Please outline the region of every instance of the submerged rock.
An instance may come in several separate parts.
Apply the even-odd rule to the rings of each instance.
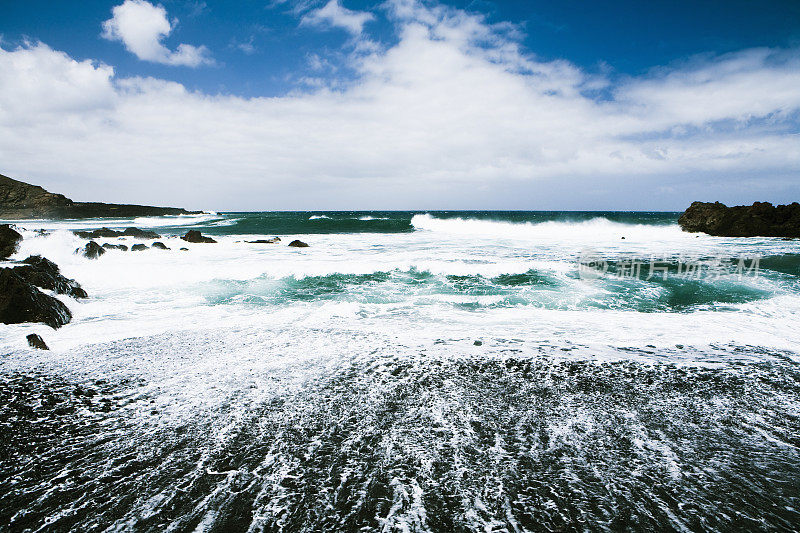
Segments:
[[[39,255],[34,255],[27,258],[22,262],[26,265],[14,267],[12,270],[25,281],[38,287],[53,291],[59,294],[66,294],[75,298],[86,298],[87,294],[76,281],[65,277],[61,274],[58,266],[51,261]]]
[[[140,251],[148,249],[148,246],[144,244],[134,244],[131,249],[131,251]]]
[[[689,208],[678,218],[678,223],[683,230],[689,232],[703,232],[713,236],[742,237],[762,236],[769,237],[800,237],[800,206],[797,202],[787,205],[774,206],[768,202],[756,202],[750,206],[739,206],[729,207],[719,202],[712,203],[700,202],[693,202]]]
[[[30,347],[37,349],[45,350],[49,350],[48,346],[47,346],[42,337],[37,334],[30,334],[26,337]]]
[[[278,243],[282,240],[278,237],[273,237],[275,238],[267,239],[260,239],[252,241],[245,241],[246,243],[261,244],[269,244]]]
[[[290,242],[288,246],[293,247],[308,247],[310,246],[306,243],[302,241],[298,240],[292,240],[294,241]]]
[[[106,250],[94,241],[89,241],[83,249],[78,248],[75,253],[81,253],[85,257],[91,259],[95,259],[104,254]]]
[[[195,230],[189,230],[185,235],[180,238],[186,242],[197,243],[217,243],[217,241],[209,237],[203,236],[199,231]]]
[[[169,246],[168,248],[164,243],[157,241],[152,243],[151,247],[153,248],[165,250],[170,250]]]
[[[123,231],[114,230],[109,228],[104,227],[99,229],[88,231],[77,230],[72,233],[82,238],[92,239],[97,238],[109,238],[129,236],[140,239],[153,239],[161,237],[158,233],[148,230],[144,230],[130,226]]]
[[[117,249],[123,251],[128,251],[128,246],[123,244],[116,244],[118,245],[107,243],[105,243],[101,246],[105,249]]]
[[[10,268],[0,269],[0,322],[7,324],[13,324],[31,322],[42,322],[52,327],[57,328],[69,322],[72,316],[68,308],[59,300],[43,293],[33,285],[26,281]]]
[[[8,224],[2,224],[0,227],[0,259],[4,259],[15,253],[17,251],[19,243],[22,239],[22,235],[16,231]]]
[[[188,248],[182,247],[181,246],[180,251],[188,251]]]

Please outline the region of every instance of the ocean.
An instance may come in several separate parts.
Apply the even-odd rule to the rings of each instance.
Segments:
[[[72,322],[55,331],[39,323],[0,327],[0,530],[159,531],[551,531],[667,530],[682,531],[794,530],[800,527],[800,250],[797,239],[716,237],[680,231],[677,213],[599,212],[231,212],[135,219],[13,221],[25,237],[14,259],[43,254],[84,287],[90,298],[78,301],[59,295],[74,314]],[[109,251],[95,261],[74,253],[87,243],[71,230],[131,226],[155,230],[170,250]],[[218,244],[191,244],[177,238],[191,229],[215,238]],[[24,337],[39,333],[52,350],[30,350]],[[130,245],[139,241],[127,237],[95,240]],[[287,247],[294,238],[310,244],[308,248]],[[278,244],[246,242],[278,236]]]

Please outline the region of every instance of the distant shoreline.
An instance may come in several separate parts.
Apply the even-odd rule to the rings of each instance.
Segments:
[[[0,175],[0,219],[11,220],[39,219],[106,218],[125,218],[147,216],[183,215],[202,214],[202,211],[189,211],[183,208],[150,206],[131,204],[118,204],[95,202],[76,202],[61,194],[52,193],[41,187]]]

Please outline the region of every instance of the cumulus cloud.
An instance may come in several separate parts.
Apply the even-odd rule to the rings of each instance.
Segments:
[[[156,6],[144,0],[127,0],[112,9],[112,18],[104,21],[102,37],[109,40],[122,42],[126,49],[142,60],[169,65],[195,67],[213,62],[206,47],[181,44],[174,51],[167,48],[162,42],[172,31],[177,21],[169,22],[165,9],[161,5]]]
[[[346,8],[340,4],[339,0],[330,0],[327,4],[321,8],[313,10],[304,15],[301,20],[301,24],[341,28],[355,36],[361,35],[365,24],[375,18],[372,13],[355,11]]]
[[[513,28],[488,24],[484,18],[453,9],[404,1],[393,4],[399,39],[394,46],[352,58],[357,79],[326,86],[323,78],[312,88],[281,97],[246,98],[189,91],[179,83],[150,78],[119,78],[106,65],[77,61],[44,45],[26,45],[12,50],[0,49],[0,156],[6,173],[46,184],[57,178],[73,181],[61,191],[78,199],[173,204],[212,209],[498,208],[679,209],[694,199],[719,199],[724,201],[783,200],[800,194],[800,73],[797,50],[754,49],[721,56],[708,55],[621,80],[592,75],[566,61],[542,61],[521,49]],[[606,88],[598,99],[596,87]]]

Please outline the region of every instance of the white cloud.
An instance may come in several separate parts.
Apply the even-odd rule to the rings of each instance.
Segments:
[[[102,36],[109,40],[122,42],[126,49],[142,60],[170,65],[195,67],[213,62],[206,47],[181,44],[172,52],[162,42],[172,31],[176,21],[169,22],[166,11],[161,5],[156,6],[144,0],[126,0],[112,9],[112,18],[104,22]]]
[[[364,25],[375,18],[372,13],[354,11],[346,8],[340,4],[339,0],[330,0],[327,4],[321,8],[311,11],[302,17],[301,22],[302,24],[342,28],[354,36],[358,36],[362,34]]]
[[[177,83],[149,78],[117,78],[108,66],[74,59],[40,44],[0,52],[0,172],[40,182],[71,181],[70,187],[56,189],[77,199],[169,204],[214,209],[387,208],[682,208],[693,199],[719,199],[725,201],[782,200],[800,194],[800,71],[797,67],[798,50],[745,50],[735,54],[702,57],[621,82],[587,73],[566,61],[541,61],[522,51],[506,27],[488,25],[483,18],[448,8],[429,8],[403,1],[394,16],[400,38],[396,46],[352,58],[358,81],[333,80],[335,91],[318,79],[306,91],[273,98],[248,98],[192,92]],[[608,86],[604,100],[590,97],[594,88]]]

